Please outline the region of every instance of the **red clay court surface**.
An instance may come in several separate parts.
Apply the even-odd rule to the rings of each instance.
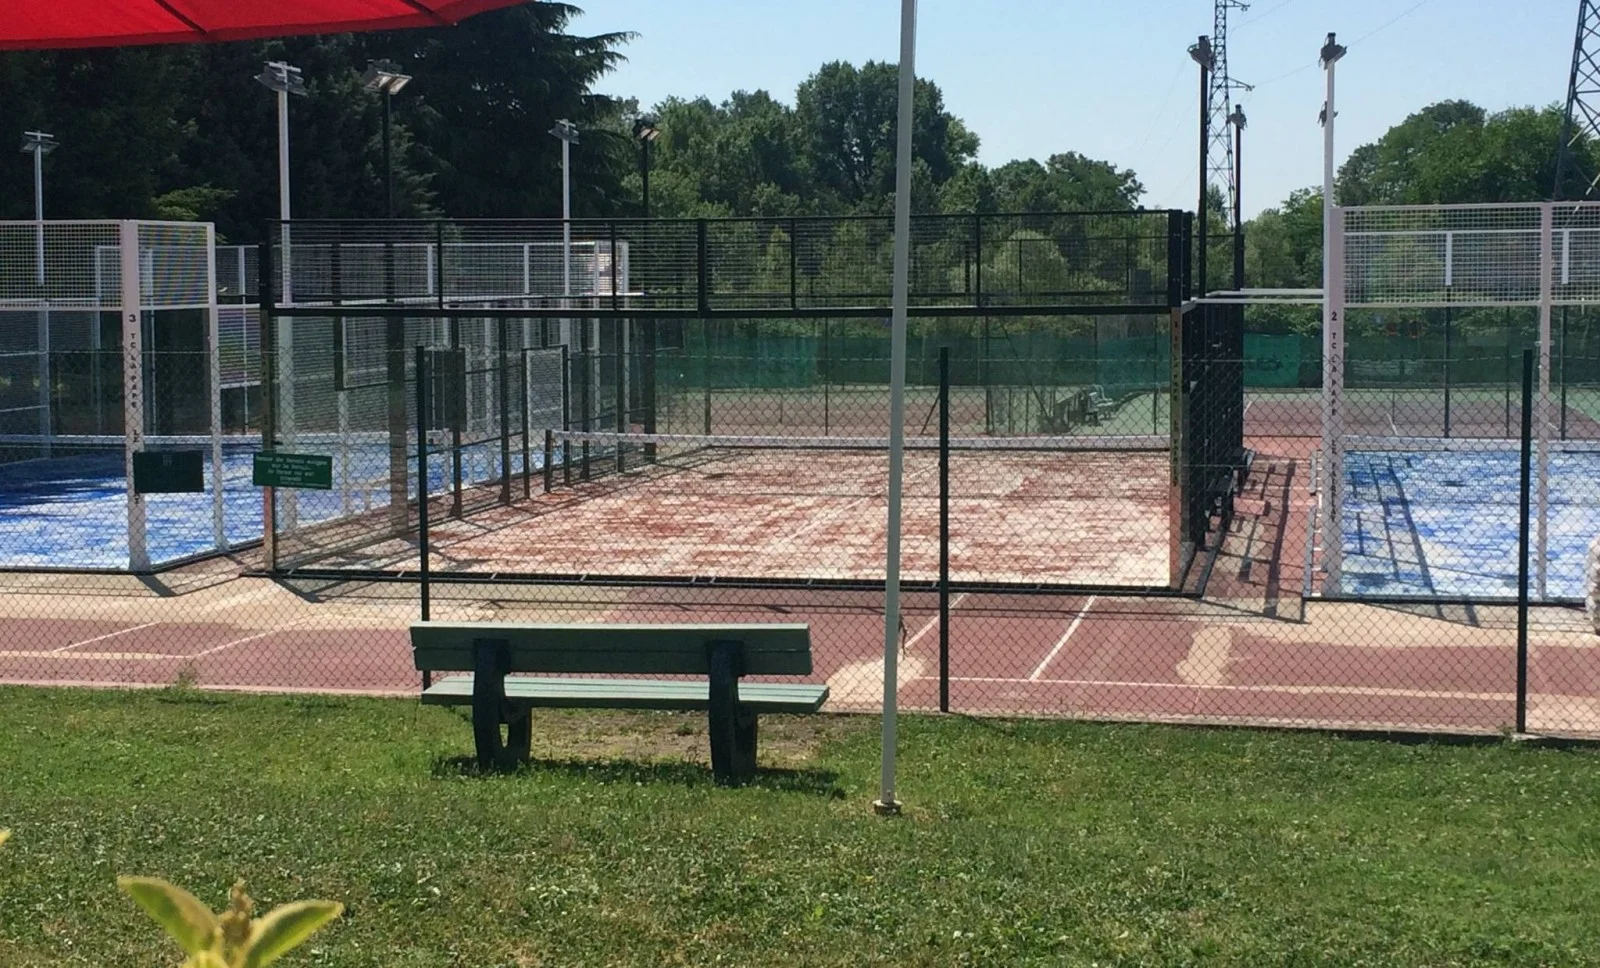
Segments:
[[[885,457],[871,451],[797,451],[751,450],[672,459],[567,485],[525,501],[460,519],[443,519],[431,530],[430,568],[442,573],[645,576],[819,580],[883,580],[887,476]],[[1169,455],[1164,450],[1120,452],[954,452],[950,460],[951,574],[955,581],[1165,587],[1171,580]],[[907,580],[938,578],[938,468],[936,454],[918,451],[905,458],[902,569]],[[297,549],[295,559],[317,567],[416,571],[420,565],[415,541],[401,540],[366,546],[353,553],[322,556],[307,553],[314,534]],[[615,463],[596,458],[596,472]]]
[[[954,600],[950,629],[951,705],[958,712],[1491,733],[1514,722],[1515,630],[1509,609],[1409,609],[1299,601],[1306,501],[1304,442],[1255,441],[1262,454],[1237,520],[1213,566],[1206,600],[971,594]],[[156,686],[189,677],[201,686],[257,690],[416,694],[419,679],[410,666],[406,624],[417,617],[414,585],[283,582],[237,576],[241,563],[214,563],[155,579],[0,574],[0,682]],[[817,679],[833,687],[829,709],[874,711],[882,697],[882,597],[869,592],[446,585],[436,588],[435,619],[516,621],[803,621],[812,625]],[[1538,609],[1531,638],[1529,728],[1536,733],[1600,736],[1600,640],[1572,610]],[[937,709],[940,629],[932,595],[908,595],[899,666],[900,702],[910,709]]]

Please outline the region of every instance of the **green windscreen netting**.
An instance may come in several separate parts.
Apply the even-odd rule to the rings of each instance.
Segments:
[[[913,424],[918,406],[931,402],[938,386],[940,351],[948,348],[954,419],[961,432],[1031,433],[1107,427],[1131,433],[1166,433],[1165,393],[1171,384],[1171,349],[1167,317],[1133,316],[1077,319],[913,320],[908,336],[906,377]],[[736,321],[686,322],[658,354],[656,379],[667,425],[686,432],[794,429],[824,433],[879,426],[887,413],[890,340],[887,322],[862,320]],[[1080,414],[1079,398],[1091,391],[1116,404],[1116,414]]]

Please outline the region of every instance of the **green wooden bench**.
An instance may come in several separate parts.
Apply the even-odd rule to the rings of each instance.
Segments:
[[[425,673],[464,673],[438,679],[422,691],[424,704],[472,706],[477,761],[483,768],[506,768],[528,759],[531,739],[530,711],[533,707],[680,710],[708,710],[713,771],[719,783],[737,783],[749,779],[755,772],[758,715],[762,713],[814,713],[829,697],[826,685],[740,682],[744,676],[810,675],[812,664],[808,625],[799,624],[527,624],[423,622],[410,626],[415,668]],[[701,681],[684,680],[568,678],[576,675],[705,676]],[[529,678],[512,673],[563,674],[558,678]]]

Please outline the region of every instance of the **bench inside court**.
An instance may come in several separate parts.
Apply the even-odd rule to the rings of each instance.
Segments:
[[[798,624],[533,624],[422,622],[410,626],[415,666],[424,673],[451,673],[424,688],[423,704],[471,706],[477,761],[483,768],[506,768],[528,759],[531,741],[531,708],[592,708],[708,711],[712,769],[719,783],[740,783],[755,774],[758,716],[762,713],[815,713],[829,697],[826,685],[740,681],[749,676],[805,676],[813,671],[808,625]],[[700,676],[704,679],[576,678],[582,676]],[[546,674],[550,678],[531,678],[522,673]]]

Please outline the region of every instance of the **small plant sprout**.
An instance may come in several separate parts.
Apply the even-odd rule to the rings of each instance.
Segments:
[[[118,878],[117,884],[176,941],[188,957],[182,968],[265,968],[299,945],[324,925],[342,914],[344,905],[332,901],[312,900],[282,905],[259,919],[250,918],[254,906],[240,881],[231,888],[229,906],[219,917],[192,894],[161,879],[125,876]]]

